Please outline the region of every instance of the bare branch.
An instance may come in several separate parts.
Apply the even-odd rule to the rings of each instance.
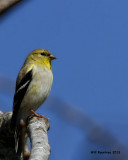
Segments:
[[[48,143],[47,130],[48,130],[50,126],[49,122],[46,119],[34,117],[29,121],[28,129],[31,143],[31,154],[29,160],[48,160],[50,153],[50,147]]]
[[[1,13],[5,10],[9,8],[20,1],[22,0],[0,0],[0,13]]]

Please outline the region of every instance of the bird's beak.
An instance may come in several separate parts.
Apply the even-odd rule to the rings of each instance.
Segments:
[[[54,57],[51,53],[50,58],[52,60],[56,59],[56,57]]]

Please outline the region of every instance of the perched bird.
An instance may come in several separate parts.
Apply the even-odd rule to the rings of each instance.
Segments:
[[[45,100],[49,94],[49,92],[50,92],[53,80],[52,67],[51,61],[55,59],[56,59],[48,50],[42,49],[37,49],[33,51],[32,51],[27,57],[18,75],[16,82],[16,86],[14,98],[13,103],[13,113],[11,121],[11,128],[15,130],[16,133],[18,133],[19,124],[21,120],[26,123],[28,117],[32,115],[34,112],[36,116],[36,114],[35,112],[41,105]]]

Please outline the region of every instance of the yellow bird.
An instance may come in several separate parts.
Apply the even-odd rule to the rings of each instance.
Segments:
[[[56,59],[48,50],[42,49],[37,49],[33,51],[27,56],[27,57],[18,75],[16,82],[16,86],[14,98],[13,103],[13,113],[11,121],[11,128],[15,130],[15,132],[19,132],[16,130],[18,130],[19,124],[21,120],[26,123],[28,117],[32,115],[33,113],[37,114],[33,111],[36,111],[41,105],[45,100],[49,94],[52,85],[53,79],[52,66],[51,61],[55,59]]]

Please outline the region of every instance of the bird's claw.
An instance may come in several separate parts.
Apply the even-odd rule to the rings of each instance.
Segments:
[[[43,119],[50,120],[48,118],[42,115],[40,115],[34,111],[32,110],[30,111],[34,114],[30,116],[29,115],[29,119],[33,118],[35,116],[41,118],[45,118]]]

